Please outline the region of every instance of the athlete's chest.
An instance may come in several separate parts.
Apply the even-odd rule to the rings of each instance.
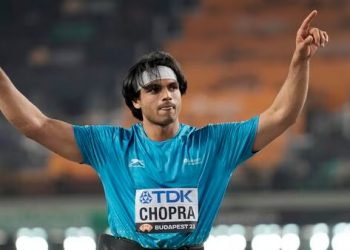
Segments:
[[[191,232],[196,229],[198,218],[198,187],[203,165],[202,158],[199,157],[199,150],[184,143],[179,142],[177,143],[172,143],[140,147],[139,145],[127,153],[129,173],[133,180],[135,187],[135,220],[136,230],[141,233],[166,233]]]
[[[189,146],[184,143],[178,142],[176,143],[157,145],[134,145],[127,150],[124,155],[126,164],[129,172],[135,184],[136,188],[161,187],[184,187],[197,186],[200,176],[204,166],[204,156],[202,150],[197,148]]]

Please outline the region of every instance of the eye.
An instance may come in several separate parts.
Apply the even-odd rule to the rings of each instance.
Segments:
[[[179,89],[179,87],[177,83],[174,83],[170,84],[168,88],[169,88],[170,91],[174,91],[178,89]]]
[[[155,93],[153,94],[160,92],[161,88],[159,85],[155,84],[152,84],[150,85],[146,87],[145,86],[145,91],[148,93]]]

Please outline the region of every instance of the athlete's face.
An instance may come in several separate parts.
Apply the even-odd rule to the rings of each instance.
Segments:
[[[174,80],[164,79],[160,79],[152,82],[145,87],[141,89],[140,98],[134,102],[134,108],[141,108],[143,116],[143,120],[160,126],[166,126],[178,121],[178,117],[181,109],[181,95],[178,82]]]

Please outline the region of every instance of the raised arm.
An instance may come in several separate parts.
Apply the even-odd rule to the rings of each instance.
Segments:
[[[66,158],[80,163],[83,160],[75,141],[72,125],[62,121],[52,119],[46,116],[22,94],[17,90],[3,70],[0,67],[0,109],[8,121],[26,136],[36,141],[49,149]]]
[[[328,36],[326,32],[314,27],[309,26],[317,14],[317,11],[313,10],[305,19],[297,32],[296,39],[296,46],[289,69],[289,72],[284,84],[270,107],[260,115],[259,125],[257,135],[254,144],[253,151],[259,151],[265,146],[281,134],[295,122],[302,109],[306,99],[309,81],[309,67],[310,59],[315,53],[320,46],[324,47],[328,42]]]

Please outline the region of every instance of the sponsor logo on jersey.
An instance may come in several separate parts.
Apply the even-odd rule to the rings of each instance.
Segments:
[[[156,233],[190,232],[195,230],[198,219],[198,188],[164,188],[162,189],[150,189],[136,190],[135,201],[135,220],[136,228],[139,232]],[[142,225],[151,225],[152,227],[149,231]]]
[[[144,232],[151,232],[153,228],[154,227],[150,224],[141,224],[139,227],[139,231]]]
[[[140,202],[143,204],[148,204],[152,202],[152,198],[151,194],[147,191],[143,191],[140,196]]]

